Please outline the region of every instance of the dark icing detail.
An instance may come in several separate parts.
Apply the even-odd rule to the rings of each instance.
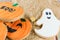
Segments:
[[[10,13],[11,12],[15,11],[15,9],[4,6],[3,5],[0,9],[4,9],[6,11],[7,9]]]
[[[46,15],[48,15],[48,12],[46,12]]]
[[[6,25],[5,22],[4,24]]]
[[[13,23],[12,21],[11,23]]]
[[[49,15],[51,15],[51,12],[49,12]]]
[[[19,23],[15,26],[20,26],[22,29],[22,25],[23,24]]]
[[[0,9],[4,9],[5,7],[6,6],[2,6]]]
[[[22,22],[26,22],[26,20],[22,18],[21,19]]]
[[[56,35],[56,40],[58,40],[58,37]]]
[[[8,30],[8,32],[11,32],[12,33],[16,31],[16,30],[11,28],[7,26]]]
[[[13,40],[7,36],[6,38],[10,40]],[[5,38],[5,40],[6,40],[6,39]]]
[[[16,10],[11,8],[10,8],[11,9],[8,11],[12,12]]]
[[[52,17],[47,17],[49,19]]]

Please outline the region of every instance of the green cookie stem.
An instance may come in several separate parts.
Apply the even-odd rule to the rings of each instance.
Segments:
[[[13,6],[18,6],[18,3],[14,3]]]

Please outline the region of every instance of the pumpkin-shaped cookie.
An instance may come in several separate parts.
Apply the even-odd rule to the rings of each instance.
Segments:
[[[1,20],[0,22],[0,40],[5,40],[7,35],[7,28]]]
[[[16,6],[19,4],[13,5],[12,3],[8,2],[0,2],[0,20],[4,20],[2,21],[7,22],[15,21],[22,17],[24,13],[23,14],[23,10],[22,7]]]
[[[8,38],[12,39],[13,40],[19,40],[24,38],[27,37],[27,36],[30,32],[32,28],[32,25],[28,19],[22,19],[18,20],[14,22],[8,23],[4,23],[7,25],[8,29]]]

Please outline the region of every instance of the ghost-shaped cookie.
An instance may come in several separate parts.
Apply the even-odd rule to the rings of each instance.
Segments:
[[[53,11],[51,9],[47,8],[45,8],[42,13],[42,15],[40,19],[34,24],[39,25],[43,24],[41,25],[43,25],[41,29],[34,29],[35,33],[40,36],[45,37],[52,37],[57,35],[59,31],[59,28],[60,22],[54,15]]]

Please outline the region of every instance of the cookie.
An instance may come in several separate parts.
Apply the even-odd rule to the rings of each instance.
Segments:
[[[42,28],[40,29],[34,29],[35,33],[40,36],[48,38],[46,37],[53,37],[57,35],[59,31],[60,22],[56,17],[53,12],[50,8],[45,8],[42,13],[42,14],[41,18],[36,21],[36,25],[40,26],[41,24],[42,26]]]
[[[0,40],[5,40],[7,35],[7,28],[5,24],[4,26],[4,24],[1,20],[0,23]]]
[[[51,9],[53,11],[53,13],[55,15],[57,19],[60,18],[60,16],[58,16],[60,14],[60,11],[59,10],[60,10],[60,5],[59,2],[57,2],[57,0],[46,0],[45,2],[44,0],[37,1],[39,2],[39,4],[40,5],[39,8],[40,9],[39,12],[40,12],[40,14],[43,14],[43,10],[47,8]],[[35,24],[38,25],[39,27],[40,28],[40,25],[42,25],[42,28],[41,29],[37,29],[38,33],[35,33],[38,34],[38,36],[42,34],[47,34],[48,35],[47,32],[44,30],[44,32],[42,31],[42,28],[44,29],[45,28],[48,31],[48,28],[51,30],[51,32],[53,33],[52,31],[53,31],[53,29],[50,29],[50,27],[47,28],[45,28],[45,26],[43,24],[45,23],[43,23],[41,24],[42,21],[40,20],[40,21],[38,21],[39,19],[41,19],[42,15],[40,15],[40,17],[35,22],[38,21],[38,22]],[[58,31],[59,31],[59,26],[58,27],[57,26],[55,27],[55,24],[57,25],[59,25],[59,23],[57,24],[55,23],[55,24],[53,22],[51,24],[53,23],[54,25],[53,27],[57,28],[57,29],[55,29],[57,32],[55,35],[53,34],[55,36],[58,34]],[[48,19],[50,19],[50,16],[47,15],[50,15],[50,13],[49,14],[46,14],[47,16],[46,17],[48,16]],[[41,31],[41,34],[39,34],[39,31]],[[41,36],[45,38],[46,36]],[[50,23],[46,21],[46,23]],[[45,19],[43,18],[44,21]],[[45,15],[43,15],[45,17]],[[36,30],[34,30],[36,32]],[[44,33],[45,31],[46,33]],[[37,14],[38,14],[38,11]],[[51,22],[52,20],[50,21]],[[36,26],[36,27],[38,27]],[[45,22],[45,21],[44,22]],[[47,27],[47,26],[46,26]],[[39,31],[38,30],[39,30]],[[43,33],[42,32],[43,32]]]
[[[24,12],[22,7],[16,6],[19,4],[15,5],[14,5],[10,2],[0,2],[0,20],[4,21],[5,22],[10,22],[18,20],[20,18],[22,18],[24,13],[22,12]]]
[[[13,40],[19,40],[23,39],[28,36],[28,35],[30,32],[32,28],[32,25],[28,19],[22,19],[18,20],[14,22],[8,23],[4,23],[7,25],[8,29],[8,36],[7,34],[8,38],[9,38]]]

